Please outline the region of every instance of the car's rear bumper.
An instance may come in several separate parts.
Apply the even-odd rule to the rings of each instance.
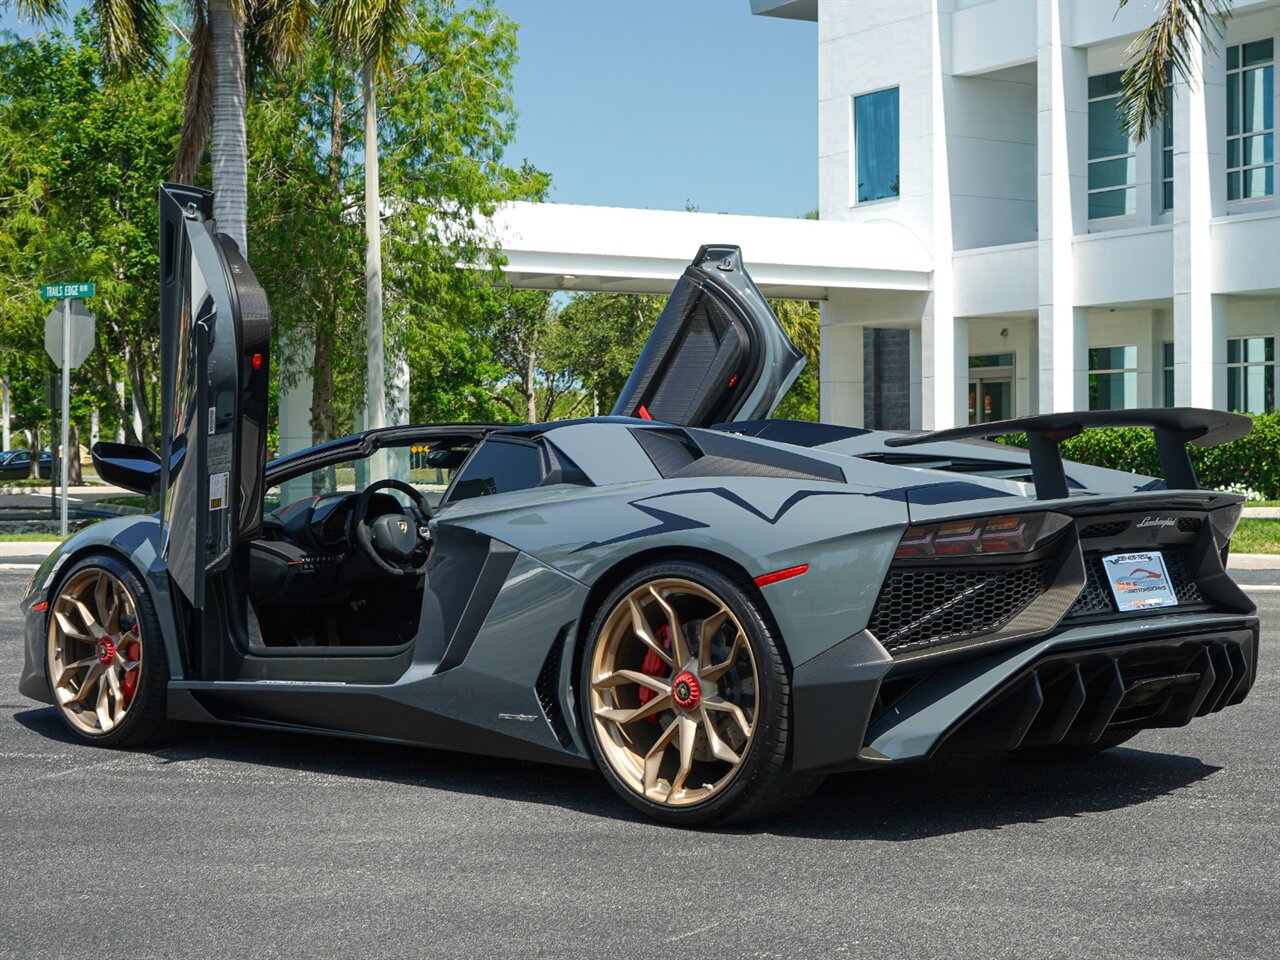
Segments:
[[[1257,617],[1215,614],[1179,614],[1073,627],[1048,637],[958,662],[942,662],[932,671],[926,662],[913,663],[910,683],[899,682],[893,661],[866,631],[796,669],[794,678],[795,724],[794,770],[831,771],[862,768],[931,756],[941,750],[1009,750],[1024,746],[1092,743],[1109,731],[1177,726],[1245,699],[1256,675],[1259,625]]]

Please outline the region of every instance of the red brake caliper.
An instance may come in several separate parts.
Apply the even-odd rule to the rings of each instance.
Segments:
[[[642,673],[649,676],[664,677],[668,674],[668,668],[656,651],[648,650],[642,664]],[[670,640],[669,627],[664,624],[655,631],[654,636],[662,645],[665,649],[670,650]],[[658,696],[657,692],[647,687],[641,687],[638,692],[639,699],[642,706]],[[647,718],[648,722],[652,724],[657,724],[657,716],[653,715]]]
[[[135,667],[123,675],[121,682],[121,688],[123,701],[126,708],[130,705],[136,691],[140,674],[140,667]],[[141,647],[134,627],[129,639],[123,644],[125,660],[136,662],[140,659]]]

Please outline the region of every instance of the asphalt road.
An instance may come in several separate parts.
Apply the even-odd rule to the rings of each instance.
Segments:
[[[119,753],[74,744],[51,709],[31,703],[15,692],[20,663],[15,601],[30,573],[0,571],[0,791],[0,957],[197,958],[316,957],[936,957],[1275,958],[1280,940],[1280,590],[1256,593],[1264,618],[1262,676],[1246,703],[1182,729],[1145,732],[1125,747],[1091,760],[1059,763],[965,759],[834,778],[798,812],[772,822],[719,832],[690,833],[640,821],[590,773],[338,740],[207,729],[149,753]]]

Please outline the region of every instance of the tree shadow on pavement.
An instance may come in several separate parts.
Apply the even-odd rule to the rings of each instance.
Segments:
[[[903,841],[1116,810],[1151,801],[1202,781],[1221,769],[1190,756],[1137,749],[1117,748],[1087,759],[1054,761],[1014,759],[1002,756],[959,756],[859,773],[831,776],[815,795],[791,812],[764,821],[721,829],[724,834],[765,834],[823,839]],[[392,744],[241,728],[186,725],[176,739],[143,754],[165,765],[212,759],[427,788],[455,793],[545,804],[616,820],[651,823],[614,795],[597,772]],[[52,707],[17,712],[14,720],[35,734],[90,751],[66,730]]]

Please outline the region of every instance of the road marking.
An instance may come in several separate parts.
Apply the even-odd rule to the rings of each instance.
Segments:
[[[1280,584],[1259,584],[1237,583],[1237,586],[1246,593],[1257,591],[1280,591]]]
[[[0,563],[0,571],[10,570],[17,571],[34,571],[39,569],[40,564],[16,563]]]

